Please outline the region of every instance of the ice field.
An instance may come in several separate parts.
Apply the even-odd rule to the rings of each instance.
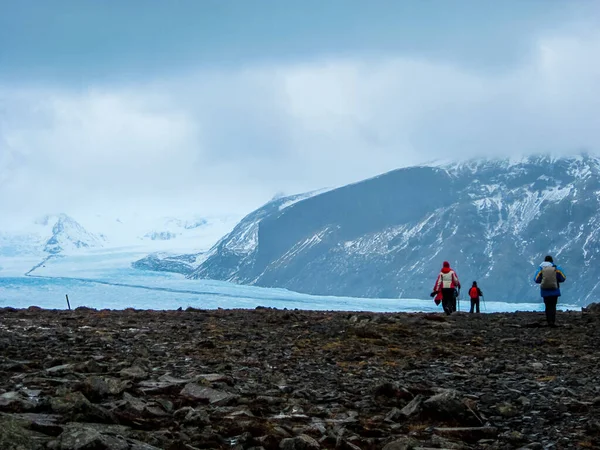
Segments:
[[[23,276],[33,266],[30,259],[3,258],[0,262],[0,307],[8,306],[21,308],[34,305],[45,308],[64,309],[68,306],[64,295],[68,294],[72,308],[83,306],[99,309],[118,309],[131,308],[163,310],[192,307],[208,309],[225,308],[254,308],[258,306],[293,309],[392,312],[442,312],[441,306],[436,306],[432,299],[373,299],[306,295],[282,289],[264,288],[211,280],[189,280],[178,274],[137,270],[130,267],[131,262],[143,256],[139,251],[123,249],[119,251],[112,249],[52,257],[30,272],[29,276]],[[481,304],[483,312],[543,311],[543,301],[537,302],[533,291],[530,303],[495,302],[491,299]],[[461,311],[468,311],[469,303],[463,292],[460,304]],[[558,308],[580,310],[579,306],[560,303]]]

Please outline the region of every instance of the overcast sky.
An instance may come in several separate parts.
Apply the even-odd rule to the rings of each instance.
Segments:
[[[173,213],[216,214],[249,212],[278,193],[290,194],[357,181],[389,170],[434,159],[537,152],[573,153],[584,149],[594,153],[600,149],[600,2],[588,0],[438,1],[288,0],[127,0],[0,0],[0,207],[3,217],[64,211],[77,217],[100,212],[107,215],[142,210],[160,215]]]

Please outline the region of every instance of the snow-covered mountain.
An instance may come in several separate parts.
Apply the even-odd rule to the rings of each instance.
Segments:
[[[105,243],[105,238],[101,235],[97,235],[88,231],[73,218],[65,214],[46,215],[36,220],[28,226],[13,230],[6,230],[0,231],[0,255],[10,257],[28,255],[44,255],[70,252],[78,249],[102,247]]]
[[[85,248],[102,247],[104,240],[102,236],[97,236],[89,232],[80,225],[77,221],[65,214],[60,214],[57,218],[51,230],[52,234],[45,244],[44,251],[50,254],[55,254],[72,251],[78,249]],[[46,227],[49,223],[49,218],[45,217],[42,223]]]
[[[552,254],[567,272],[568,280],[564,287],[565,302],[584,304],[600,296],[600,283],[597,267],[600,263],[600,159],[582,154],[571,158],[531,157],[514,160],[485,160],[399,169],[374,178],[306,198],[294,197],[275,200],[248,215],[205,256],[189,277],[209,278],[270,287],[281,287],[305,293],[377,297],[424,297],[428,295],[443,260],[450,260],[466,287],[476,279],[489,300],[508,301],[535,301],[539,293],[531,280],[536,267],[546,253]]]
[[[175,265],[175,272],[190,273],[203,259],[206,252],[239,221],[239,217],[233,216],[207,217],[201,218],[191,215],[185,218],[161,217],[133,213],[126,217],[116,218],[100,214],[76,220],[66,214],[51,214],[35,219],[21,218],[0,223],[0,276],[19,276],[38,268],[51,256],[60,256],[77,262],[87,253],[95,261],[105,260],[104,268],[118,260],[119,267],[129,267],[132,263],[135,268],[145,269],[157,267],[156,261],[166,261],[160,265],[163,270]],[[147,261],[134,264],[141,256],[149,254]],[[192,256],[180,254],[185,251],[193,252]]]

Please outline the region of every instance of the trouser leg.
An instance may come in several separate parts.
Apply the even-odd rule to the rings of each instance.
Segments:
[[[556,317],[556,311],[558,296],[553,296],[551,297],[544,297],[545,308],[546,318],[549,325],[554,325]]]
[[[471,299],[470,301],[470,305],[471,304],[469,313],[473,313],[474,312],[474,308],[476,304],[476,300],[475,299]]]
[[[444,310],[447,315],[450,315],[452,312],[452,302],[453,296],[454,294],[453,289],[443,289],[442,292],[442,305]]]
[[[476,313],[480,313],[480,299],[478,299],[480,298],[476,299],[476,304],[475,302],[476,309]]]

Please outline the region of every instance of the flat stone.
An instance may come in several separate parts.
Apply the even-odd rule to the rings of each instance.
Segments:
[[[204,401],[213,404],[225,404],[236,396],[229,393],[198,385],[194,383],[189,383],[181,390],[180,395],[188,400],[197,401]]]
[[[55,375],[53,376],[71,373],[75,372],[74,371],[74,365],[72,364],[64,364],[62,365],[56,366],[46,369],[45,372],[50,375]]]
[[[231,383],[231,378],[225,375],[219,374],[200,374],[202,375],[198,375],[198,378],[206,381],[212,383],[216,382],[220,382]]]

